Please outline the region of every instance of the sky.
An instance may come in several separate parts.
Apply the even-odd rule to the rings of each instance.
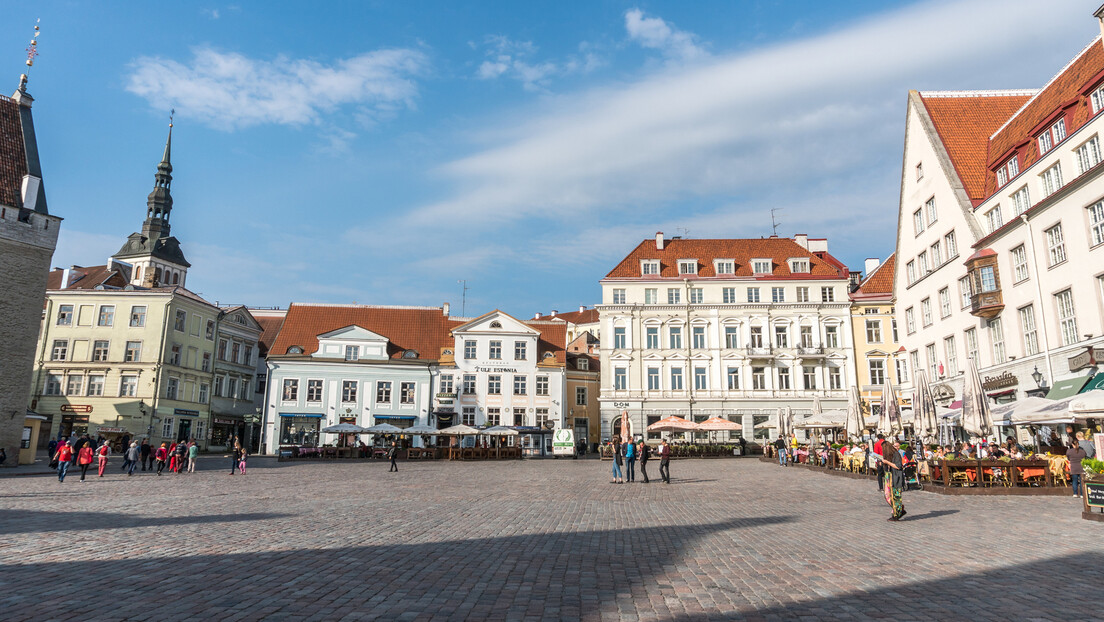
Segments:
[[[39,54],[28,82],[50,211],[64,218],[53,266],[102,265],[141,224],[168,127],[169,110],[174,109],[172,227],[190,263],[188,287],[215,303],[286,307],[291,302],[440,306],[472,316],[497,308],[522,318],[601,302],[600,279],[640,242],[658,232],[695,238],[770,236],[773,209],[781,236],[827,237],[830,252],[857,270],[867,257],[887,257],[895,245],[907,91],[1040,88],[1100,32],[1092,13],[1101,0],[866,1],[751,1],[309,2],[204,3],[95,2],[5,3],[0,30],[0,92],[15,92],[36,18],[40,20]]]

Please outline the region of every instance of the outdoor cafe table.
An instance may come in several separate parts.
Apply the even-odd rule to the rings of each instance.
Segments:
[[[977,483],[979,468],[982,474],[980,485],[988,486],[1002,481],[1004,470],[1007,470],[1008,485],[1015,486],[1029,485],[1033,481],[1047,487],[1055,486],[1049,463],[1045,460],[975,460],[931,460],[931,481],[937,485],[952,486],[955,482],[970,483]],[[998,478],[994,469],[1001,469],[1002,477]],[[955,479],[955,473],[960,473],[966,477]],[[1045,478],[1037,481],[1038,476]]]

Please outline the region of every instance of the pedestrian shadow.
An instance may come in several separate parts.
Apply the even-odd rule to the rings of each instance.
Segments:
[[[906,515],[900,522],[906,522],[922,520],[930,518],[936,518],[944,516],[956,514],[960,510],[952,509],[947,510],[934,510],[923,514],[913,515]]]
[[[122,529],[151,526],[166,527],[195,524],[249,522],[294,516],[293,514],[268,513],[236,514],[189,515],[166,517],[145,517],[122,513],[45,511],[0,509],[0,533],[35,533],[68,532],[107,529]]]

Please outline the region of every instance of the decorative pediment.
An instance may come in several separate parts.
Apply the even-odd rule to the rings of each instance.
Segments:
[[[522,335],[529,336],[539,336],[540,332],[511,316],[499,310],[495,310],[453,329],[453,334],[457,336],[476,334],[498,334],[516,336]]]
[[[385,343],[389,341],[386,337],[357,325],[351,325],[330,332],[318,335],[319,341],[334,341],[339,340],[343,342],[359,341],[364,342],[377,342],[381,341]]]

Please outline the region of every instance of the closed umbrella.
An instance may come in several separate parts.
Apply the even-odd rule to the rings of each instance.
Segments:
[[[849,392],[845,427],[847,436],[856,440],[860,439],[865,425],[861,411],[861,407],[857,387],[852,386]]]
[[[925,442],[934,442],[938,433],[939,426],[937,413],[937,409],[925,371],[921,370],[917,372],[914,405],[914,411],[916,415],[914,422],[914,429]]]
[[[779,431],[779,435],[784,438],[787,438],[789,434],[789,430],[787,426],[787,421],[784,409],[780,407],[777,412],[778,427]]]
[[[965,375],[962,402],[962,428],[976,440],[987,437],[992,431],[993,426],[989,403],[982,386],[976,363],[971,356],[969,360]]]
[[[620,434],[622,443],[627,443],[630,439],[630,434],[629,419],[627,410],[623,410],[621,413],[621,426]]]
[[[896,434],[902,428],[900,407],[892,384],[887,377],[883,387],[881,399],[881,411],[878,422],[878,431],[889,436]]]

